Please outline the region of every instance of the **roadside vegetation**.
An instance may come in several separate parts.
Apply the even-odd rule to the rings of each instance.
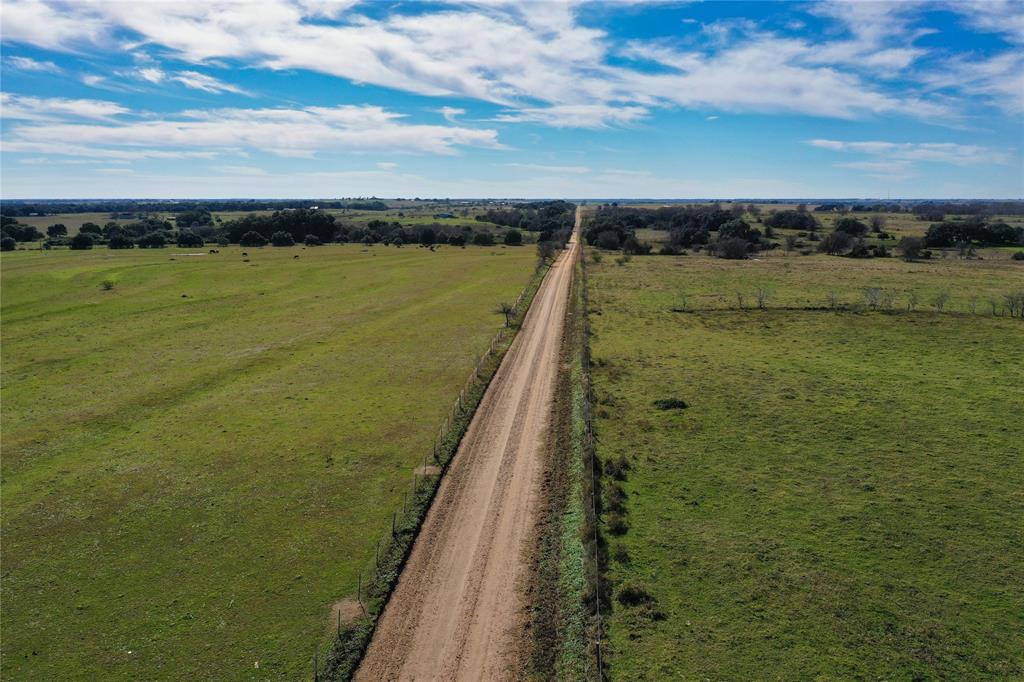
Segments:
[[[537,247],[403,248],[349,245],[252,249],[219,246],[196,253],[152,249],[19,251],[2,255],[4,494],[3,669],[10,679],[303,678],[312,674],[312,658],[336,633],[337,603],[357,596],[358,572],[373,564],[376,539],[383,537],[452,402],[505,318],[494,309],[498,301],[516,300],[537,265]]]
[[[589,255],[596,439],[603,470],[601,528],[608,542],[610,602],[608,668],[613,679],[757,679],[767,670],[781,679],[1009,679],[1024,676],[1024,568],[1020,521],[1024,516],[1024,468],[1017,453],[1024,433],[1015,396],[1024,382],[1024,268],[997,248],[977,258],[839,258],[815,251],[805,257],[776,246],[771,257],[731,260],[689,250],[688,256],[602,258],[598,231]]]

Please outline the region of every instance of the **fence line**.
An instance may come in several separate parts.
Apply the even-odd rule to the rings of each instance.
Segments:
[[[596,461],[596,451],[592,419],[593,391],[591,377],[590,331],[589,306],[589,289],[584,249],[581,244],[578,251],[581,274],[582,322],[582,340],[581,359],[584,390],[583,394],[584,438],[584,450],[589,460],[591,479],[591,509],[593,530],[594,594],[595,624],[596,628],[595,651],[598,681],[604,679],[602,644],[604,630],[601,606],[601,574],[598,501],[599,485]]]
[[[403,493],[402,507],[391,513],[391,530],[376,540],[372,565],[359,572],[357,579],[357,601],[363,616],[362,629],[352,638],[361,637],[358,641],[346,642],[343,638],[348,631],[342,627],[340,611],[336,636],[326,657],[320,657],[320,647],[315,652],[313,659],[313,682],[332,679],[332,673],[348,665],[352,666],[360,660],[378,619],[391,594],[439,485],[457,450],[460,441],[488,385],[493,378],[508,347],[504,345],[513,325],[522,323],[530,303],[541,285],[547,270],[547,263],[542,261],[537,266],[530,280],[516,299],[511,316],[512,325],[499,328],[487,348],[474,363],[474,368],[433,438],[432,458],[439,471],[431,475],[426,469],[427,453],[424,452],[422,473],[412,472],[411,493]],[[382,575],[382,568],[390,569]],[[406,532],[411,537],[401,538]],[[398,552],[397,560],[391,556]]]

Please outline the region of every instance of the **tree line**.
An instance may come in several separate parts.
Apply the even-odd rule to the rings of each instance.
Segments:
[[[105,245],[112,249],[141,248],[158,248],[172,244],[184,247],[199,247],[208,242],[223,245],[235,243],[245,246],[289,246],[300,242],[312,246],[328,243],[382,243],[390,245],[418,244],[428,246],[436,244],[491,246],[496,243],[495,235],[489,230],[475,230],[469,225],[455,226],[441,223],[404,225],[397,221],[371,220],[364,226],[341,222],[322,210],[305,208],[276,211],[269,215],[250,214],[231,221],[218,221],[205,206],[178,213],[174,224],[164,219],[148,216],[126,224],[110,221],[102,226],[92,222],[85,222],[74,237],[68,238],[66,226],[59,224],[49,226],[43,247],[67,246],[73,249],[87,249],[97,245]],[[562,201],[556,214],[548,208],[546,214],[552,216],[552,224],[536,235],[538,243],[564,244],[571,229],[575,206]],[[37,228],[19,223],[14,216],[2,216],[3,250],[13,250],[18,242],[34,242],[44,238]],[[499,237],[505,245],[519,245],[525,242],[522,229],[512,228]],[[567,221],[570,228],[563,228]]]

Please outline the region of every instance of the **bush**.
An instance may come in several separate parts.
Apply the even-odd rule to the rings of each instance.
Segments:
[[[493,246],[495,242],[493,235],[489,232],[478,232],[473,235],[472,244],[480,246]]]
[[[724,240],[738,238],[746,241],[750,241],[752,231],[748,223],[740,219],[735,219],[725,223],[719,227],[719,241]]]
[[[81,232],[71,239],[70,246],[71,250],[85,250],[93,248],[94,240],[90,233]]]
[[[220,246],[228,246],[230,243],[227,237],[225,236],[221,236],[216,239],[216,243]]]
[[[16,248],[17,242],[11,237],[7,236],[0,239],[0,251],[14,251]]]
[[[65,225],[61,224],[56,224],[48,226],[46,232],[49,237],[60,237],[67,236],[67,229]]]
[[[715,250],[718,257],[728,259],[744,259],[748,258],[750,245],[745,239],[739,238],[734,238],[723,241],[717,241]]]
[[[619,603],[624,606],[638,606],[651,603],[655,601],[654,597],[643,587],[632,583],[627,583],[620,588],[616,598]]]
[[[104,290],[109,290],[113,289],[116,283],[114,279],[106,278],[101,283],[101,288]]]
[[[631,467],[629,462],[625,455],[621,455],[617,458],[610,458],[603,463],[604,472],[616,480],[621,481],[626,479],[627,473]]]
[[[1013,260],[1020,261],[1024,261],[1024,251],[1019,251],[1014,253],[1013,253],[1011,257]]]
[[[664,399],[654,400],[653,405],[659,410],[682,409],[687,409],[688,405],[685,401],[674,398]]]
[[[266,238],[261,234],[255,231],[251,231],[244,234],[239,240],[239,245],[246,247],[260,247],[265,246],[268,242]]]
[[[507,245],[519,246],[523,243],[522,235],[517,229],[511,229],[504,236],[504,243]]]
[[[307,234],[305,238],[304,242],[306,246],[321,246],[322,242],[318,236],[311,234]]]
[[[606,524],[609,533],[614,536],[620,536],[628,532],[629,527],[624,517],[618,513],[614,512],[608,515]]]
[[[628,235],[622,244],[622,249],[625,254],[636,255],[648,255],[651,251],[652,248],[650,244],[638,241],[633,235]]]
[[[102,234],[102,228],[98,225],[94,223],[90,222],[85,222],[80,226],[79,231],[81,234],[82,232],[97,235]],[[59,226],[63,228],[63,225]],[[66,235],[66,229],[64,233]]]

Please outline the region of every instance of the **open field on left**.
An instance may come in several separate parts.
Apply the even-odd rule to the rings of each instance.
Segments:
[[[224,247],[214,254],[176,250],[14,252],[2,256],[3,372],[3,670],[6,679],[298,679],[308,674],[312,652],[328,633],[331,604],[356,592],[357,571],[365,568],[431,438],[482,350],[502,321],[496,303],[514,300],[533,272],[535,249],[506,247],[426,248],[341,245],[316,248],[247,249]]]

